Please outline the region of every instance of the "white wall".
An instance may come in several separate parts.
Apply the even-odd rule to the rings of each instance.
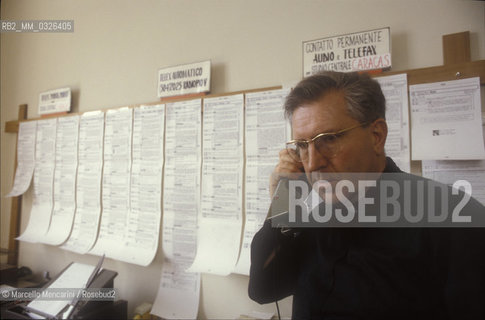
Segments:
[[[29,118],[37,118],[38,93],[63,86],[71,86],[74,96],[74,111],[86,111],[156,101],[157,69],[164,67],[211,59],[213,65],[212,92],[219,93],[285,84],[300,79],[302,66],[301,41],[390,26],[392,37],[393,70],[403,70],[443,64],[441,36],[445,34],[470,31],[472,60],[485,59],[485,2],[477,1],[417,0],[316,0],[312,1],[268,0],[174,0],[170,1],[48,0],[2,0],[1,5],[1,18],[10,20],[33,19],[74,19],[75,33],[1,34],[1,248],[7,248],[10,200],[2,197],[11,189],[13,178],[15,134],[4,134],[5,122],[16,119],[19,104],[29,104]],[[260,306],[247,298],[248,277],[237,275],[223,277],[203,274],[199,318],[232,318],[251,310],[274,310],[274,305]],[[145,268],[108,259],[104,266],[120,272],[115,282],[121,297],[129,301],[129,313],[142,301],[153,302],[157,291],[162,261],[162,253],[160,249],[154,262]],[[86,263],[95,263],[97,257],[89,255],[79,255],[46,245],[20,243],[20,264],[31,267],[36,273],[48,269],[53,275],[73,260]],[[27,226],[32,197],[29,191],[24,197],[21,230]],[[283,315],[291,315],[291,300],[287,299],[281,305]]]

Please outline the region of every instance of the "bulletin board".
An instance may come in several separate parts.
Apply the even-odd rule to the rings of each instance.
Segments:
[[[373,76],[383,76],[407,73],[408,85],[463,79],[473,77],[479,77],[481,86],[485,85],[485,60],[471,61],[470,52],[470,32],[462,32],[443,36],[443,57],[444,64],[441,66],[437,66],[410,70],[374,73]],[[21,200],[22,196],[12,198],[8,255],[8,263],[12,265],[17,265],[18,259],[18,243],[15,239],[19,234],[21,206]],[[5,132],[12,133],[18,133],[19,122],[27,120],[27,105],[19,105],[18,120],[6,122]],[[233,96],[239,94],[280,89],[282,87],[272,87],[214,95],[207,95],[202,99],[209,99],[224,96]],[[158,102],[149,103],[143,105],[154,105],[162,103],[167,103],[190,100],[196,98],[192,96],[190,97],[175,98]],[[15,159],[15,167],[17,164],[17,159]],[[418,167],[415,163],[412,167]],[[31,120],[39,120],[37,119],[28,119]]]

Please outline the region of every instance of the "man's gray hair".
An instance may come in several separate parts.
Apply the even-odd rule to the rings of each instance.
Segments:
[[[284,105],[286,118],[291,119],[293,112],[303,104],[315,102],[319,100],[330,91],[339,91],[343,92],[347,103],[347,110],[350,116],[361,123],[370,123],[379,118],[385,119],[385,98],[378,82],[364,73],[346,73],[326,71],[308,77],[299,82],[295,88],[291,91],[287,97]]]

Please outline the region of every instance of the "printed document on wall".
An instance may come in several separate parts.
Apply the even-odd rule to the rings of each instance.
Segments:
[[[244,159],[243,150],[244,119],[243,114],[244,99],[243,94],[204,99],[203,119],[203,147],[202,186],[201,208],[198,220],[198,237],[196,259],[188,271],[227,275],[232,272],[236,264],[239,253],[242,224],[242,204],[243,168]]]
[[[151,263],[157,251],[161,218],[161,197],[163,161],[165,108],[162,104],[158,105],[141,106],[134,109],[131,176],[130,202],[126,228],[122,242],[112,253],[114,259],[145,266]]]
[[[471,195],[484,205],[485,205],[485,160],[462,160],[458,161],[448,160],[426,160],[422,162],[422,175],[427,178],[432,179],[451,186],[458,180],[464,180],[470,183],[472,188]],[[482,125],[482,132],[485,140],[485,121]]]
[[[283,108],[284,100],[290,90],[286,89],[250,93],[246,94],[245,136],[246,158],[245,193],[245,219],[242,243],[240,255],[234,272],[249,275],[250,261],[250,245],[255,233],[261,228],[266,218],[270,204],[269,185],[270,176],[279,159],[279,151],[285,148],[286,141],[291,140],[289,124],[285,118]]]
[[[25,122],[20,122],[19,127],[17,147],[17,166],[15,174],[14,184],[11,191],[5,197],[13,197],[21,195],[29,188],[33,175],[35,163],[35,146],[37,126],[37,121],[29,121]]]
[[[33,192],[32,209],[31,207],[29,222],[24,232],[16,240],[31,242],[37,242],[43,239],[48,230],[50,225],[53,206],[53,188],[55,164],[56,133],[57,125],[57,118],[41,120],[37,121],[37,126],[35,154],[35,165],[33,181]]]
[[[120,109],[114,109],[106,111],[104,141],[104,157],[102,187],[102,210],[99,234],[95,245],[89,253],[99,255],[105,254],[107,257],[114,258],[114,254],[123,243],[127,229],[127,219],[130,201],[131,146],[132,136],[132,122],[133,109],[125,107]]]
[[[165,319],[196,319],[198,310],[200,289],[200,273],[190,273],[185,271],[192,263],[195,257],[197,241],[197,216],[200,204],[201,135],[201,99],[166,104],[166,150],[172,150],[166,154],[164,179],[163,206],[164,210],[162,242],[165,259],[163,263],[159,289],[151,313]]]
[[[179,264],[166,260],[162,263],[162,272],[159,289],[158,293],[150,313],[165,319],[197,319],[200,294],[200,273],[189,273],[184,271]]]
[[[412,160],[464,160],[485,159],[485,151],[481,123],[480,88],[479,78],[470,78],[466,79],[410,86],[411,112],[412,136]]]
[[[485,206],[485,160],[463,160],[459,161],[455,160],[426,160],[422,162],[422,176],[452,186],[457,180],[464,180],[470,183],[472,189],[471,196],[475,198]]]
[[[197,236],[197,217],[200,206],[200,179],[201,157],[201,99],[167,104],[166,135],[166,150],[173,150],[166,153],[166,160],[164,178],[163,206],[164,210],[163,221],[162,247],[166,258],[173,260],[179,257],[186,257],[185,260],[190,259],[190,264],[195,256]]]
[[[97,238],[99,223],[101,212],[101,183],[103,164],[104,112],[100,111],[91,111],[81,115],[79,130],[78,165],[76,192],[76,209],[72,231],[68,240],[61,248],[83,254],[88,252],[94,244]]]
[[[388,132],[385,147],[386,155],[391,157],[402,171],[410,172],[410,161],[409,124],[407,78],[406,74],[395,75],[375,78],[379,83],[385,97],[386,103],[386,120],[388,127]]]
[[[53,245],[59,245],[66,241],[72,229],[74,219],[75,205],[76,176],[78,161],[78,143],[80,115],[74,116],[58,117],[56,140],[54,183],[54,205],[51,222],[50,226],[46,235],[40,242]]]

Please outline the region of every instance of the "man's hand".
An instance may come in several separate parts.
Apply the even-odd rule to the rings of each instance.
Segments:
[[[284,149],[279,152],[279,161],[270,177],[270,183],[269,187],[270,191],[270,197],[273,198],[274,193],[280,179],[283,178],[290,178],[295,179],[295,175],[298,173],[302,174],[302,178],[304,175],[304,171],[303,164],[294,160],[290,155],[289,152],[294,152],[296,151]]]

